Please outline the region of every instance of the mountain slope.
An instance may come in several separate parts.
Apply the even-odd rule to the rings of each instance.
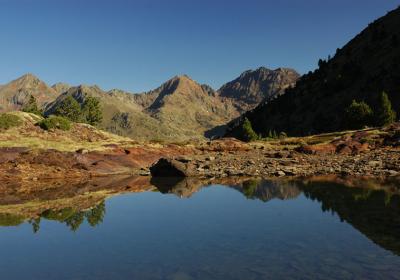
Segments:
[[[51,88],[30,73],[0,88],[0,110],[5,111],[19,110],[31,94],[35,96],[40,106],[44,108],[46,116],[52,114],[57,106],[68,96],[71,96],[82,105],[87,95],[98,98],[102,107],[103,115],[103,120],[99,127],[119,135],[146,140],[154,139],[170,141],[209,137],[221,135],[225,132],[226,123],[238,117],[242,111],[253,107],[264,99],[278,95],[297,78],[297,74],[293,70],[279,69],[273,71],[265,68],[260,68],[254,71],[247,71],[234,81],[223,86],[221,90],[217,92],[207,85],[198,83],[185,75],[175,77],[169,80],[156,89],[146,93],[134,94],[116,89],[105,91],[97,86],[73,86],[63,83],[56,83]]]
[[[275,70],[271,70],[264,67],[261,67],[255,70],[249,70],[244,72],[236,79],[224,85],[218,90],[218,94],[222,97],[228,98],[232,100],[239,111],[244,112],[253,109],[264,100],[270,100],[284,93],[285,89],[294,85],[300,76],[295,70],[286,68],[279,68]]]
[[[287,90],[286,94],[266,104],[262,104],[252,111],[244,114],[240,120],[231,124],[227,135],[234,136],[239,133],[239,128],[245,117],[251,121],[256,132],[265,136],[270,130],[283,131],[291,135],[302,135],[340,130],[344,128],[344,112],[353,99],[367,102],[375,111],[378,101],[378,96],[383,91],[387,92],[396,111],[400,112],[400,7],[371,24],[345,46],[337,51],[334,57],[325,61],[320,61],[318,69],[304,76],[297,82],[295,87]]]
[[[35,97],[39,105],[43,107],[50,102],[57,98],[58,94],[54,89],[50,88],[47,84],[40,80],[32,74],[27,74],[15,80],[14,80],[7,84],[0,87],[0,112],[18,110],[22,108],[24,104],[28,101],[31,95]]]
[[[59,83],[54,84],[51,88],[53,89],[60,94],[64,93],[69,90],[72,86],[66,83],[59,82]]]
[[[51,114],[60,103],[60,102],[68,96],[73,96],[81,105],[84,101],[86,96],[91,96],[99,99],[102,108],[103,116],[103,120],[99,127],[113,133],[124,136],[128,136],[137,139],[155,139],[164,137],[165,135],[174,134],[168,128],[162,127],[159,121],[153,118],[143,111],[143,108],[134,102],[133,95],[119,91],[113,90],[109,92],[102,91],[98,86],[91,86],[79,85],[81,86],[72,87],[67,91],[56,99],[53,103],[49,105],[46,111],[46,114]]]
[[[149,114],[160,121],[164,125],[169,126],[175,130],[179,129],[184,136],[192,136],[200,134],[204,134],[205,131],[226,123],[235,117],[240,115],[230,102],[224,102],[211,91],[209,87],[203,86],[194,81],[187,76],[177,76],[168,81],[160,87],[149,94],[153,99],[153,102],[145,109]]]

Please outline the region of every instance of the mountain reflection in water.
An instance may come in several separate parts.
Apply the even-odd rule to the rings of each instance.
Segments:
[[[63,224],[72,231],[77,231],[84,222],[94,227],[102,223],[106,214],[106,198],[124,193],[135,193],[153,191],[158,191],[163,194],[173,194],[181,198],[189,198],[203,188],[211,188],[216,185],[220,185],[236,190],[248,199],[257,200],[267,203],[274,199],[286,200],[295,199],[303,193],[306,198],[320,202],[322,211],[329,211],[338,215],[341,220],[350,224],[376,244],[400,256],[400,187],[396,181],[387,181],[383,182],[357,179],[347,180],[335,178],[313,178],[305,180],[272,180],[240,178],[229,178],[205,181],[198,179],[130,177],[114,177],[97,179],[93,181],[83,183],[79,182],[63,184],[59,182],[41,182],[36,186],[31,184],[27,187],[22,185],[8,186],[7,193],[0,198],[0,226],[17,226],[27,222],[32,225],[33,232],[37,233],[40,229],[41,221],[45,220],[56,221]]]

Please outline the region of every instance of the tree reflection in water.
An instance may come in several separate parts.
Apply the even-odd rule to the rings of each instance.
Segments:
[[[323,178],[315,178],[308,180],[275,180],[253,179],[240,179],[226,178],[221,181],[206,181],[198,179],[173,179],[165,180],[161,178],[151,179],[152,185],[156,187],[161,193],[172,194],[182,198],[189,198],[204,187],[215,185],[223,185],[239,192],[248,199],[256,199],[267,202],[273,199],[285,200],[290,199],[296,199],[302,192],[306,198],[317,201],[321,204],[321,211],[327,211],[337,214],[341,220],[350,224],[378,245],[400,256],[400,188],[398,182],[380,182],[368,180],[327,180]],[[104,199],[102,201],[89,209],[79,210],[75,207],[66,207],[62,209],[48,209],[30,219],[22,212],[0,213],[0,226],[18,226],[28,219],[34,233],[39,232],[42,219],[56,221],[64,224],[72,231],[77,231],[85,220],[92,228],[102,223],[106,212]],[[90,207],[90,205],[81,205],[81,207]]]
[[[378,245],[389,250],[400,256],[400,197],[399,192],[392,192],[387,189],[377,189],[354,187],[347,187],[341,184],[330,182],[299,182],[298,186],[307,198],[321,202],[321,210],[325,212],[329,211],[337,214],[340,219],[350,224]]]
[[[49,209],[41,213],[40,217],[32,219],[28,222],[32,225],[33,232],[36,233],[40,230],[40,223],[42,219],[57,221],[64,224],[72,231],[77,231],[83,222],[86,220],[90,226],[94,227],[102,223],[106,212],[105,201],[103,201],[89,210],[75,210],[72,208],[66,208],[59,210],[55,210]]]

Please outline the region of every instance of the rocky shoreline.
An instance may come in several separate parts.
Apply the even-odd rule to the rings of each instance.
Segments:
[[[280,151],[276,152],[254,150],[245,152],[219,153],[189,157],[163,158],[150,168],[152,175],[157,176],[162,176],[207,177],[248,176],[277,177],[288,176],[299,176],[330,175],[334,174],[339,175],[369,176],[374,177],[396,176],[400,175],[400,154],[398,150],[382,149],[378,149],[367,153],[355,155],[308,155],[295,152]]]
[[[400,125],[397,124],[382,130],[367,130],[280,140],[245,143],[232,138],[222,139],[194,144],[161,144],[147,143],[137,144],[127,147],[108,144],[103,151],[92,151],[81,149],[71,152],[58,151],[53,149],[41,150],[14,147],[10,148],[0,148],[0,181],[37,181],[45,179],[80,178],[84,179],[88,178],[121,174],[161,177],[177,177],[221,178],[232,176],[280,177],[287,176],[304,177],[318,175],[343,175],[381,177],[400,176]]]

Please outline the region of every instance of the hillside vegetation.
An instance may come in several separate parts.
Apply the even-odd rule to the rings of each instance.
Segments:
[[[54,149],[60,151],[75,151],[81,149],[92,150],[96,150],[100,151],[109,149],[110,145],[130,146],[136,143],[130,139],[122,137],[102,131],[90,125],[81,123],[68,123],[68,129],[53,127],[46,128],[41,126],[44,120],[49,120],[35,114],[17,111],[0,114],[0,121],[3,115],[12,116],[13,125],[6,127],[0,127],[0,147],[22,147],[30,149]]]
[[[287,89],[285,94],[270,102],[261,104],[255,110],[245,113],[243,117],[231,124],[227,135],[238,136],[242,124],[246,118],[250,121],[256,133],[264,137],[271,131],[285,132],[289,135],[297,136],[336,131],[350,128],[346,119],[346,112],[353,101],[366,103],[376,115],[371,125],[376,124],[379,113],[382,109],[382,93],[386,92],[394,110],[400,113],[400,7],[372,23],[345,46],[341,49],[337,49],[334,57],[319,61],[319,68],[301,77],[293,88]]]

